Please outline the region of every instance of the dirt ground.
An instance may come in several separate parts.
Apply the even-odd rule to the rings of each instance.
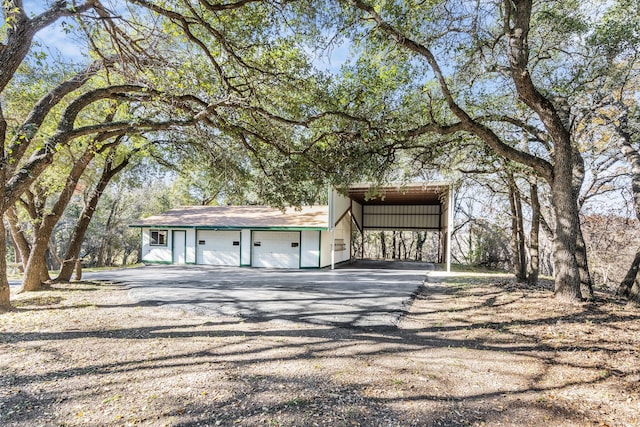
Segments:
[[[598,303],[568,305],[555,302],[548,283],[532,288],[517,284],[505,276],[457,274],[443,277],[433,273],[414,299],[398,328],[373,329],[343,328],[286,321],[253,322],[235,318],[206,317],[164,308],[130,304],[126,289],[112,284],[83,283],[60,285],[49,291],[14,296],[15,310],[0,315],[0,426],[123,426],[127,425],[176,426],[640,426],[640,310],[629,308],[600,291]]]

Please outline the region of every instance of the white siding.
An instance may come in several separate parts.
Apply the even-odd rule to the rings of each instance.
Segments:
[[[251,230],[246,229],[241,231],[241,265],[246,266],[251,266],[251,252],[252,248],[251,241]]]
[[[171,235],[171,229],[147,228],[142,228],[142,256],[141,258],[143,262],[158,263],[172,263],[172,253],[171,246],[172,242]],[[151,230],[167,230],[167,245],[161,246],[151,246],[150,241]]]
[[[186,264],[196,264],[196,230],[193,228],[190,229],[187,229],[186,234]]]
[[[363,208],[363,220],[366,228],[371,229],[440,229],[440,205],[365,205]]]
[[[323,230],[321,233],[321,267],[326,267],[331,265],[331,254],[332,236],[332,232],[327,231]]]
[[[335,264],[343,262],[350,261],[351,257],[351,227],[350,223],[351,219],[350,215],[346,215],[336,226],[333,232],[325,231],[321,231],[321,266],[326,267],[331,265],[331,255],[332,245],[335,240],[335,245],[334,260]]]
[[[311,231],[307,230],[301,232],[301,240],[300,244],[301,248],[301,254],[300,267],[320,267],[320,231]]]
[[[335,233],[334,237],[335,241],[335,263],[338,263],[350,260],[351,238],[351,232],[350,223],[351,219],[349,215],[347,215],[335,226]]]
[[[351,200],[347,197],[343,196],[335,190],[331,189],[331,197],[329,209],[333,209],[329,216],[334,223],[334,224],[329,224],[330,229],[350,208],[351,206]]]
[[[359,203],[355,201],[352,201],[352,214],[358,227],[361,228],[363,227],[363,206]]]

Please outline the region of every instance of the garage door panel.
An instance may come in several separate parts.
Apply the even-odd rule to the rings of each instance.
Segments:
[[[229,266],[240,266],[240,231],[225,231],[199,230],[197,234],[197,244],[198,252],[197,254],[198,264]]]
[[[300,264],[300,232],[253,232],[253,248],[252,265],[255,267],[280,268],[299,268]]]

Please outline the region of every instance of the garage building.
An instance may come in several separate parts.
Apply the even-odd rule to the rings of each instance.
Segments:
[[[180,207],[139,221],[131,226],[141,228],[141,258],[144,263],[191,264],[277,268],[322,268],[351,260],[351,235],[356,230],[363,234],[366,230],[387,229],[432,229],[441,235],[443,260],[450,267],[449,243],[450,239],[450,185],[440,183],[380,188],[371,193],[366,186],[357,186],[342,194],[334,190],[329,192],[329,205],[295,208],[283,210],[261,206],[192,206]]]
[[[158,215],[147,218],[131,226],[142,228],[142,261],[146,263],[187,264],[199,264],[223,266],[243,266],[277,268],[321,268],[350,259],[350,217],[346,214],[330,228],[328,206],[303,207],[299,209],[289,208],[284,211],[264,206],[187,206],[173,209]]]

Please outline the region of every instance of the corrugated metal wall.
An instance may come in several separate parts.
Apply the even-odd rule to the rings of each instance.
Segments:
[[[440,229],[441,225],[441,209],[440,205],[365,205],[363,208],[363,221],[365,229],[388,229],[403,230],[420,229],[424,230],[435,229]]]

